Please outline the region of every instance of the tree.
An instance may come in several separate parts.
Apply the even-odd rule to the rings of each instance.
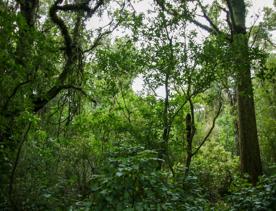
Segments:
[[[236,80],[237,86],[237,96],[239,124],[239,137],[240,151],[241,171],[250,175],[253,184],[256,184],[258,178],[262,173],[262,169],[258,139],[257,132],[256,117],[254,105],[254,99],[250,69],[250,65],[248,41],[246,28],[245,23],[245,11],[246,9],[244,1],[231,0],[227,2],[227,3],[231,17],[232,24],[233,48],[237,50],[236,55],[233,59],[237,66],[236,65],[237,76]]]
[[[213,71],[216,64],[208,61],[210,53],[204,50],[204,46],[196,42],[195,38],[198,34],[194,31],[188,33],[184,27],[187,23],[181,23],[173,17],[167,15],[166,11],[158,7],[150,24],[142,23],[145,25],[141,30],[142,39],[143,45],[142,50],[145,56],[145,68],[144,77],[147,85],[152,93],[157,97],[156,90],[160,86],[164,91],[164,96],[160,99],[163,104],[163,111],[159,118],[162,119],[163,125],[162,135],[159,148],[159,159],[164,160],[169,167],[174,176],[173,160],[174,154],[170,148],[171,136],[175,135],[172,131],[174,127],[174,121],[179,115],[182,120],[180,124],[184,124],[183,113],[186,108],[185,104],[189,104],[188,109],[190,118],[190,122],[187,126],[189,129],[182,131],[182,136],[186,135],[186,161],[184,165],[184,174],[188,175],[192,158],[200,149],[208,139],[212,132],[215,126],[215,122],[221,110],[221,103],[212,123],[205,137],[200,138],[200,142],[196,148],[193,144],[193,139],[196,133],[194,107],[194,100],[212,86],[212,81],[213,83],[217,75]],[[161,168],[162,162],[160,162],[159,170]]]
[[[39,114],[42,118],[44,113],[46,113],[46,105],[50,107],[49,103],[59,104],[59,97],[64,95],[63,100],[68,106],[68,117],[66,122],[69,124],[73,117],[78,112],[80,95],[88,96],[83,90],[82,86],[84,81],[82,77],[84,73],[84,66],[88,56],[99,44],[102,39],[113,31],[117,26],[116,16],[107,26],[97,28],[91,34],[84,29],[85,21],[90,18],[98,15],[106,4],[101,0],[92,3],[91,1],[76,1],[63,4],[63,0],[57,0],[51,4],[47,1],[31,0],[33,1],[19,0],[14,3],[9,1],[1,2],[1,25],[1,38],[0,42],[4,44],[1,53],[1,64],[3,64],[3,73],[1,76],[1,125],[0,138],[1,146],[5,146],[5,151],[11,151],[7,157],[1,153],[0,162],[4,172],[3,179],[5,187],[8,173],[10,173],[10,201],[12,206],[17,210],[17,206],[12,198],[13,186],[16,169],[23,143],[27,138],[28,134],[24,135],[24,138],[20,138],[20,133],[25,134],[24,124],[28,125],[33,119],[26,117],[26,114]],[[7,32],[13,35],[9,41],[5,45]],[[70,17],[64,17],[61,13],[69,13]],[[45,19],[40,19],[40,12]],[[87,39],[92,40],[92,42],[88,44]],[[29,127],[27,133],[32,130]],[[48,18],[43,12],[49,15]],[[7,19],[2,21],[5,16]],[[119,7],[123,6],[119,3]]]
[[[276,95],[275,82],[276,58],[273,52],[275,47],[269,33],[275,29],[275,11],[266,8],[264,18],[249,30],[232,26],[241,13],[236,11],[240,2],[231,0],[231,12],[226,1],[216,0],[210,5],[205,1],[194,0],[188,1],[160,0],[158,5],[147,3],[154,1],[90,0],[20,0],[16,1],[0,0],[0,172],[0,210],[206,210],[271,210],[275,207],[276,181],[275,173],[276,149],[275,141],[276,135]],[[249,95],[243,83],[250,74],[245,74],[247,69],[252,69],[252,84],[254,88],[257,119],[264,173],[254,187],[240,173],[238,158],[234,153],[234,120],[237,114],[236,89],[240,92],[241,100]],[[191,26],[193,22],[209,32],[203,34],[200,28]],[[148,8],[140,8],[146,4]]]
[[[200,8],[204,17],[210,26],[203,24],[195,19],[194,14],[187,9],[187,2],[182,5],[178,5],[178,9],[174,9],[173,4],[157,0],[158,4],[172,15],[179,17],[179,7],[183,6],[184,12],[184,19],[187,19],[204,30],[216,36],[224,37],[229,43],[233,52],[235,52],[231,60],[233,64],[237,90],[237,101],[239,133],[240,160],[241,171],[250,175],[250,179],[254,185],[262,173],[262,166],[261,162],[257,131],[255,110],[254,105],[254,99],[250,69],[250,64],[248,40],[247,32],[245,24],[245,17],[246,7],[244,1],[232,0],[226,1],[222,7],[217,1],[213,2],[217,9],[225,13],[228,26],[227,30],[221,30],[216,23],[218,19],[218,15],[213,20],[209,15],[206,7],[199,1],[195,1],[196,6]]]
[[[261,67],[254,65],[255,71],[255,78],[256,108],[258,127],[258,134],[260,138],[260,142],[262,154],[263,155],[262,160],[264,160],[264,172],[269,172],[268,167],[271,163],[275,162],[276,158],[275,131],[275,117],[276,112],[275,99],[275,77],[276,73],[275,64],[275,53],[273,52],[275,49],[275,44],[272,38],[271,32],[275,29],[275,17],[276,19],[275,4],[275,0],[273,8],[263,8],[264,15],[263,20],[251,29],[252,38],[250,40],[250,45],[258,49],[256,53],[260,60]]]

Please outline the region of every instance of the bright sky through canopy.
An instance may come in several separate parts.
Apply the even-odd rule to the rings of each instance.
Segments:
[[[262,20],[262,11],[264,7],[272,7],[273,5],[273,0],[256,0],[254,1],[250,1],[251,6],[252,5],[249,9],[246,22],[247,26],[248,27],[252,26],[255,22],[255,24]],[[145,0],[138,3],[134,4],[135,10],[138,12],[145,12],[150,6],[152,2],[152,0]],[[142,91],[144,87],[144,84],[142,76],[138,76],[133,82],[132,87],[135,92],[138,93]],[[156,90],[156,94],[160,97],[164,97],[164,87],[160,87]],[[206,3],[211,2],[213,2],[211,0],[207,0]]]

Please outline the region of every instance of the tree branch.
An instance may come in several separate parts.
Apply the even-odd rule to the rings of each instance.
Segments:
[[[61,5],[57,5],[58,4],[62,2],[62,1],[57,0],[59,1],[56,1],[57,4],[56,4],[56,10],[68,12],[66,11],[75,11],[73,12],[83,11],[87,12],[88,16],[89,17],[93,16],[98,9],[98,8],[104,4],[104,2],[103,0],[99,0],[94,7],[95,8],[90,8],[89,6],[90,0],[86,0],[85,2],[77,4],[71,4]]]
[[[61,85],[52,87],[43,97],[37,98],[34,101],[33,99],[34,107],[34,111],[36,112],[38,111],[42,108],[51,100],[61,91],[65,89],[73,89],[78,91],[82,93],[84,96],[89,97],[82,88],[74,86],[75,85]],[[95,103],[97,102],[93,99],[90,100]]]
[[[15,179],[17,167],[19,163],[20,156],[21,154],[22,148],[24,144],[27,139],[27,134],[28,136],[29,131],[31,128],[32,122],[29,122],[26,126],[25,131],[22,135],[17,151],[15,159],[11,172],[9,183],[9,198],[10,202],[14,209],[14,210],[18,210],[18,208],[13,198],[14,181]]]
[[[7,100],[3,106],[2,111],[5,111],[7,109],[8,105],[11,100],[15,95],[21,86],[22,86],[30,82],[30,80],[29,80],[22,82],[17,85],[13,90],[11,94],[7,99]]]
[[[230,0],[226,0],[226,3],[229,10],[229,14],[231,22],[232,29],[231,32],[232,34],[234,29],[233,28],[233,27],[235,24],[235,19],[234,18],[232,6]],[[230,35],[233,36],[233,34]]]
[[[217,112],[216,115],[213,120],[212,125],[208,132],[204,138],[201,143],[198,147],[192,154],[193,157],[200,149],[208,139],[212,132],[215,126],[216,121],[221,111],[222,106],[222,102],[220,100],[219,105],[219,107]]]
[[[228,25],[230,32],[230,36],[232,40],[233,38],[232,39],[233,34],[233,27],[231,17],[230,11],[229,10],[231,9],[228,10],[220,5],[217,6],[221,9],[221,10],[225,12],[226,16],[226,21]],[[229,6],[228,7],[229,9]]]
[[[102,38],[110,34],[119,26],[120,22],[120,21],[117,23],[111,28],[112,22],[113,24],[114,20],[113,18],[108,24],[99,29],[100,32],[102,31],[101,30],[108,26],[110,26],[110,28],[107,30],[101,33],[100,33],[99,33],[98,37],[94,40],[93,44],[87,49],[83,51],[83,53],[87,53],[94,49],[99,45],[101,40],[102,40]],[[125,8],[125,3],[123,3],[122,7],[119,13],[122,13],[124,8]]]
[[[203,24],[198,21],[193,19],[189,19],[190,23],[191,22],[202,29],[210,33],[211,34],[216,34],[216,31],[210,27],[208,27],[208,26]]]
[[[170,119],[170,126],[174,120],[174,119],[177,115],[182,109],[186,104],[187,103],[187,99],[175,112]]]
[[[90,9],[89,13],[88,11],[88,16],[91,17],[95,14],[94,13],[98,10],[98,8],[104,4],[104,0],[99,0],[94,7],[95,8]]]
[[[59,9],[59,8],[58,4],[63,1],[59,0],[56,0],[54,4],[50,7],[49,14],[49,15],[51,19],[58,27],[64,39],[65,51],[68,59],[70,59],[71,58],[73,53],[72,48],[72,39],[66,26],[63,20],[59,17],[58,18],[57,12]]]
[[[202,11],[204,17],[208,22],[212,28],[215,34],[224,34],[214,23],[209,16],[208,16],[206,11],[204,7],[199,0],[197,0],[198,3]]]
[[[64,5],[60,6],[62,5],[57,5],[56,8],[58,10],[67,12],[68,11],[88,11],[86,12],[90,11],[90,9],[88,5],[88,2],[83,2],[85,3],[75,4],[70,4]]]
[[[97,38],[96,38],[91,46],[87,49],[83,51],[83,53],[87,53],[91,51],[97,47],[99,44],[100,46],[100,42],[103,38],[104,37],[112,33],[119,25],[119,23],[117,23],[113,28],[108,30],[104,32],[99,34]],[[113,21],[113,19],[109,24],[111,25]]]
[[[63,37],[64,41],[66,58],[66,62],[65,66],[63,70],[59,76],[57,81],[55,85],[48,91],[44,95],[37,98],[33,99],[34,109],[35,113],[42,108],[62,90],[65,89],[74,89],[82,92],[86,97],[87,95],[81,88],[70,85],[63,85],[71,69],[74,62],[74,53],[73,40],[65,23],[57,14],[58,11],[86,11],[90,18],[105,1],[101,0],[97,1],[96,5],[91,10],[88,6],[90,0],[85,1],[84,3],[78,4],[70,4],[59,6],[64,1],[60,0],[56,0],[54,4],[50,8],[49,15],[53,23],[57,25]]]
[[[222,34],[226,37],[228,37],[229,36],[225,33],[219,30],[219,29],[213,22],[207,14],[203,6],[199,0],[197,0],[198,3],[201,8],[201,9],[203,13],[203,17],[207,20],[211,27],[208,26],[196,20],[192,17],[191,16],[187,17],[187,21],[188,20],[192,23],[204,30],[211,34]],[[177,11],[172,8],[170,8],[166,7],[165,2],[165,0],[155,0],[157,4],[161,7],[162,10],[167,12],[169,14],[173,16],[175,16],[177,15]]]

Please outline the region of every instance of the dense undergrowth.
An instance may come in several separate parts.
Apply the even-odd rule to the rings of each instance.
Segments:
[[[89,210],[93,211],[158,210],[186,211],[217,210],[276,211],[276,57],[273,37],[276,27],[276,0],[272,8],[265,8],[249,28],[246,23],[250,9],[249,1],[239,0],[188,1],[164,0],[20,0],[0,0],[0,211]],[[150,7],[139,12],[139,4]],[[252,5],[256,5],[260,1],[252,1]]]
[[[185,177],[182,163],[174,165],[173,172],[166,168],[160,171],[156,169],[160,161],[157,157],[157,152],[153,150],[147,150],[143,147],[133,146],[126,144],[119,146],[104,146],[96,141],[79,140],[61,141],[45,139],[45,143],[29,142],[25,152],[26,156],[18,169],[15,189],[13,195],[13,203],[22,210],[196,210],[274,210],[276,203],[276,176],[265,176],[261,177],[258,184],[254,186],[247,182],[247,178],[241,178],[238,172],[238,159],[224,150],[217,142],[211,142],[207,144],[195,159],[189,175]],[[5,195],[1,195],[1,209],[6,210],[9,200]],[[32,151],[28,151],[29,146]]]

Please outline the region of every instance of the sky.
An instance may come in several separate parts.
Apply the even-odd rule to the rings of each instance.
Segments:
[[[246,21],[247,27],[249,27],[257,23],[261,20],[262,20],[262,9],[265,7],[272,7],[273,3],[273,0],[249,0],[250,4],[252,5],[249,9],[249,10]],[[105,13],[100,17],[94,17],[90,19],[87,23],[87,28],[88,30],[92,29],[92,31],[100,27],[107,25],[110,21],[111,20],[109,16]],[[137,0],[135,1],[131,1],[134,8],[137,13],[143,13],[150,9],[152,9],[152,5],[154,0]],[[120,37],[125,36],[127,32],[122,30],[120,27],[119,29],[114,31],[112,36],[115,37]],[[204,0],[202,1],[205,5],[211,2],[213,2],[213,0]],[[110,7],[113,9],[117,6],[114,2]],[[204,18],[199,20],[204,22]],[[259,18],[257,18],[257,15],[259,15]]]
[[[255,14],[261,11],[264,7],[271,6],[273,5],[273,0],[251,0],[249,1],[252,5],[252,6],[249,11],[249,15]],[[150,6],[153,1],[151,0],[143,0],[139,2],[133,4],[137,12],[143,12],[150,8]],[[203,2],[209,3],[213,1],[211,0],[204,0]]]
[[[251,0],[250,2],[252,6],[249,9],[247,16],[246,23],[247,27],[250,27],[255,24],[262,20],[262,11],[264,7],[272,7],[273,5],[273,0]],[[91,19],[87,24],[88,29],[94,29],[107,24],[110,20],[106,14],[104,14],[101,18],[95,19]],[[152,5],[153,0],[140,0],[142,1],[137,1],[133,3],[136,12],[141,13],[146,12],[147,10],[152,8],[151,3]],[[137,93],[141,93],[144,87],[143,79],[142,76],[138,76],[133,82],[132,86],[133,90]],[[113,35],[111,36],[114,38],[119,36],[120,37],[124,36],[128,33],[119,29],[119,30],[114,31]],[[164,97],[164,87],[159,87],[156,91],[157,95],[162,98]],[[212,2],[212,0],[204,0],[203,3],[208,3]],[[201,34],[202,36],[206,36],[205,32],[202,31]]]
[[[246,21],[247,27],[248,27],[252,26],[255,22],[256,25],[261,19],[262,21],[262,11],[264,7],[272,7],[273,4],[273,0],[253,0],[251,1],[252,7],[249,9]],[[143,77],[140,75],[133,81],[132,86],[133,90],[137,93],[141,93],[144,87]],[[150,6],[150,4],[151,0],[145,0],[135,4],[135,8],[137,12],[143,12],[147,10]],[[158,98],[164,98],[165,92],[164,87],[162,86],[158,88],[157,87],[156,93]],[[212,2],[209,0],[205,1],[208,2]],[[258,14],[260,16],[257,18]]]

